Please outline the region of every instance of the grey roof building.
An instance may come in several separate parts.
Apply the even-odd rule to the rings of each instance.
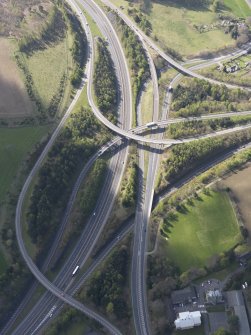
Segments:
[[[175,305],[185,304],[190,303],[198,298],[196,292],[195,287],[191,286],[189,286],[185,288],[180,290],[173,291],[171,295],[172,304]]]

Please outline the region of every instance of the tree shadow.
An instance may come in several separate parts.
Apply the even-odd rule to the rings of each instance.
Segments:
[[[179,9],[186,9],[196,11],[209,11],[209,7],[202,1],[198,0],[194,2],[190,1],[182,0],[155,0],[154,3],[156,3],[167,6],[173,7]]]

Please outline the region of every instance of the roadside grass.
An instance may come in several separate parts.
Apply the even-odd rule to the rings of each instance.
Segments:
[[[84,8],[78,0],[78,4],[82,11],[88,23],[90,29],[93,35],[93,37],[98,37],[103,38],[103,36],[97,25],[90,15],[88,13]]]
[[[9,192],[11,184],[15,177],[17,172],[28,153],[34,148],[34,144],[39,142],[49,131],[49,126],[38,126],[36,127],[8,128],[0,128],[0,158],[1,156],[0,165],[1,174],[0,177],[0,201],[3,201],[5,199],[7,192]]]
[[[169,47],[180,53],[185,57],[198,54],[201,52],[213,52],[229,46],[234,45],[234,41],[230,36],[225,34],[223,30],[213,30],[203,33],[199,33],[194,27],[195,24],[200,25],[209,25],[216,21],[217,17],[215,13],[209,10],[194,10],[185,8],[166,5],[163,1],[156,3],[152,3],[151,9],[145,14],[147,19],[152,23],[152,35],[157,37],[159,45],[164,48]],[[118,6],[123,6],[125,14],[131,5],[131,4],[124,0],[113,0],[114,4]],[[236,4],[240,2],[239,6],[245,8],[245,0],[235,0]],[[237,5],[233,6],[228,6],[230,10],[239,13]],[[139,9],[140,5],[135,3],[132,7]],[[225,12],[228,14],[231,12],[227,11]]]
[[[32,56],[28,57],[25,56],[23,57],[30,71],[37,91],[45,108],[48,108],[52,97],[56,94],[58,89],[59,89],[60,81],[63,75],[66,74],[68,66],[68,60],[71,56],[69,52],[66,38],[55,45],[47,48],[47,49],[35,52]]]
[[[224,3],[227,8],[235,15],[239,17],[243,17],[245,18],[251,15],[251,10],[245,0],[224,0]]]
[[[149,83],[147,83],[144,91],[142,95],[141,110],[142,120],[143,125],[152,121],[153,113],[153,88],[151,80]]]
[[[180,267],[181,271],[185,271],[192,267],[199,267],[204,266],[206,261],[212,256],[227,250],[234,246],[241,238],[239,229],[235,214],[227,194],[223,192],[210,191],[210,195],[200,194],[199,200],[194,200],[193,205],[186,206],[187,210],[182,213],[177,212],[177,216],[176,220],[169,221],[169,237],[167,247],[167,255]]]

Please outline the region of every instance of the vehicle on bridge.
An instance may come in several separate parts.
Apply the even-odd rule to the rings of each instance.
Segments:
[[[150,122],[146,124],[147,129],[148,128],[152,128],[150,129],[154,128],[157,128],[158,126],[159,125],[155,122]]]

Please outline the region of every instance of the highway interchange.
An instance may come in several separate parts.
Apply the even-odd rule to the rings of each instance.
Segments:
[[[20,250],[29,268],[39,282],[48,290],[36,304],[19,325],[11,334],[35,334],[40,332],[52,318],[58,314],[65,302],[99,322],[112,334],[120,334],[120,331],[104,318],[77,301],[72,297],[87,278],[118,242],[117,237],[112,241],[101,255],[93,263],[87,271],[74,281],[71,276],[73,265],[78,264],[83,267],[91,253],[109,217],[124,171],[128,154],[128,139],[132,139],[142,143],[149,143],[153,145],[161,144],[167,146],[197,139],[201,137],[178,140],[171,140],[163,139],[163,133],[153,134],[149,137],[144,137],[135,133],[148,129],[144,124],[135,129],[131,129],[132,111],[132,102],[130,76],[123,50],[113,27],[102,10],[91,0],[81,0],[79,2],[96,22],[101,32],[107,39],[109,47],[115,66],[120,85],[121,103],[119,114],[119,121],[122,128],[110,124],[99,111],[94,102],[92,94],[92,84],[94,57],[94,44],[91,32],[77,2],[73,1],[68,1],[80,16],[84,28],[88,39],[89,47],[89,59],[86,67],[87,89],[89,103],[96,117],[109,128],[119,135],[99,150],[84,167],[76,183],[66,209],[65,215],[52,248],[44,265],[42,271],[46,271],[55,255],[58,244],[68,219],[79,188],[87,173],[97,158],[114,145],[120,146],[121,150],[116,151],[110,161],[108,173],[105,180],[103,189],[93,215],[92,215],[72,253],[52,283],[41,273],[27,253],[22,237],[21,222],[22,205],[27,191],[33,178],[36,174],[75,104],[83,88],[78,91],[70,107],[46,146],[27,179],[20,195],[16,212],[16,229]],[[139,166],[142,172],[139,181],[140,196],[138,201],[134,224],[134,247],[132,264],[131,287],[136,334],[151,334],[147,308],[145,281],[145,270],[147,243],[147,226],[151,211],[154,191],[154,184],[159,158],[158,149],[149,152],[149,157],[147,178],[144,185],[143,175],[145,167],[144,156],[144,147],[139,144]],[[163,109],[161,117],[159,112],[158,83],[156,73],[151,56],[147,52],[154,90],[153,120],[160,127],[176,122],[184,122],[184,119],[173,120],[167,119],[168,113],[168,107]],[[153,48],[174,67],[182,73],[199,78],[197,74],[174,61],[162,51],[131,22],[127,22],[137,34],[147,50],[146,44]],[[247,125],[203,136],[208,137],[235,131],[239,131],[251,126]],[[133,220],[119,233],[120,239],[132,228]],[[212,117],[229,117],[230,114],[220,114]],[[211,116],[202,116],[194,119],[203,119]],[[241,115],[250,115],[249,110]],[[170,101],[170,95],[167,93],[167,101]],[[235,112],[232,116],[239,114]],[[119,9],[115,8],[118,14]]]

